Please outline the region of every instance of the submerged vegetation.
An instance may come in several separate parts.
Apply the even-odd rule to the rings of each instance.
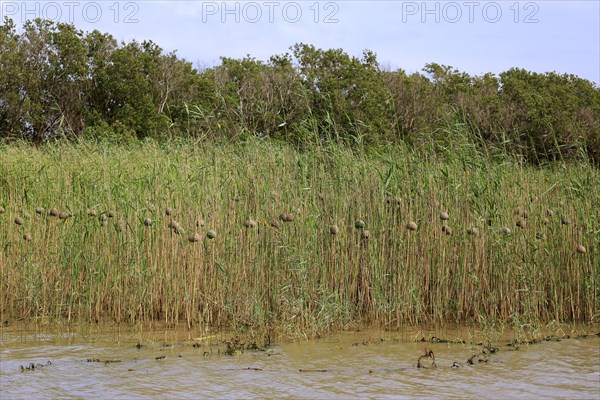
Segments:
[[[596,255],[600,240],[600,185],[598,169],[582,164],[531,167],[516,161],[494,161],[472,152],[433,154],[400,146],[372,147],[359,151],[335,145],[301,151],[290,145],[270,140],[251,139],[237,143],[141,142],[124,145],[88,142],[49,144],[36,148],[23,143],[0,146],[0,220],[1,316],[2,320],[48,318],[74,321],[163,322],[245,329],[261,329],[287,335],[312,335],[359,324],[398,328],[405,324],[462,322],[493,326],[535,327],[550,322],[597,322],[600,310],[600,263]]]

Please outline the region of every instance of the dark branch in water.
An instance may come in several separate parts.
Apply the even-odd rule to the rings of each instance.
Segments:
[[[326,369],[300,369],[299,372],[328,372],[328,370]]]
[[[425,352],[422,356],[419,357],[417,364],[417,368],[436,368],[435,356],[432,350],[427,348],[426,347]],[[431,359],[431,363],[429,367],[426,366],[422,364],[422,361],[427,359]]]

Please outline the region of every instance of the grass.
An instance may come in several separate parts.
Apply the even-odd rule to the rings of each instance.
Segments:
[[[160,144],[149,142],[118,146],[88,142],[74,144],[51,144],[36,148],[23,144],[0,147],[0,226],[1,318],[31,320],[42,317],[59,320],[134,323],[154,321],[244,329],[275,330],[283,335],[313,335],[359,324],[393,328],[424,323],[453,323],[500,324],[519,327],[568,322],[597,322],[600,315],[600,263],[596,252],[600,243],[600,172],[592,167],[578,164],[527,167],[514,160],[491,160],[474,154],[449,152],[442,156],[416,152],[399,146],[353,151],[340,147],[316,147],[300,151],[278,142],[251,140],[245,143],[201,145],[187,142]],[[48,215],[52,207],[64,213],[61,218]],[[179,229],[168,228],[170,221],[178,221]],[[406,229],[410,221],[416,223],[417,230]],[[24,219],[22,226],[14,223],[16,217]],[[364,221],[364,227],[354,227],[358,220]]]

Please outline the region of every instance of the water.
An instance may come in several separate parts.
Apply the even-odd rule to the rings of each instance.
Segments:
[[[185,337],[169,334],[144,334],[141,349],[136,347],[142,337],[138,333],[125,331],[88,334],[75,333],[47,334],[3,328],[0,344],[0,390],[2,399],[73,398],[126,399],[133,398],[393,398],[572,398],[598,399],[600,395],[600,337],[592,335],[584,339],[568,339],[521,346],[517,351],[509,351],[511,347],[499,346],[499,351],[490,355],[488,362],[468,364],[466,359],[482,350],[480,346],[445,343],[416,343],[397,335],[372,332],[346,333],[315,341],[275,345],[266,351],[247,351],[231,356],[223,354],[224,346],[216,342],[205,344],[197,348],[191,346],[190,336]],[[426,346],[434,351],[437,369],[419,369],[414,366]],[[28,371],[20,371],[31,363],[45,365],[48,360],[51,364]],[[462,363],[462,368],[450,368],[455,361]]]

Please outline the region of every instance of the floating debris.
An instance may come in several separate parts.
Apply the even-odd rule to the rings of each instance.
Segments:
[[[244,368],[240,368],[244,371],[263,371],[263,369],[254,367],[248,367]],[[226,370],[232,371],[236,370],[240,370],[236,368],[229,368]]]
[[[299,372],[316,372],[321,373],[328,372],[328,370],[326,369],[299,369]]]
[[[226,350],[222,353],[229,356],[242,354],[246,350],[253,350],[264,351],[265,349],[260,347],[254,342],[242,342],[239,337],[236,336],[230,339],[222,341],[226,346]]]
[[[482,352],[483,353],[478,353],[471,356],[467,361],[467,362],[470,366],[475,364],[475,362],[480,363],[488,363],[489,361],[489,355]]]
[[[431,339],[427,340],[423,337],[420,342],[440,343],[447,343],[460,344],[464,344],[466,343],[462,340],[458,340],[460,339],[453,340],[441,338],[435,337],[437,336],[432,336]]]
[[[52,365],[52,362],[48,360],[46,364],[36,363],[31,363],[27,365],[23,366],[24,365],[20,365],[20,371],[22,372],[29,371],[33,371],[37,369],[40,369],[47,366]]]

